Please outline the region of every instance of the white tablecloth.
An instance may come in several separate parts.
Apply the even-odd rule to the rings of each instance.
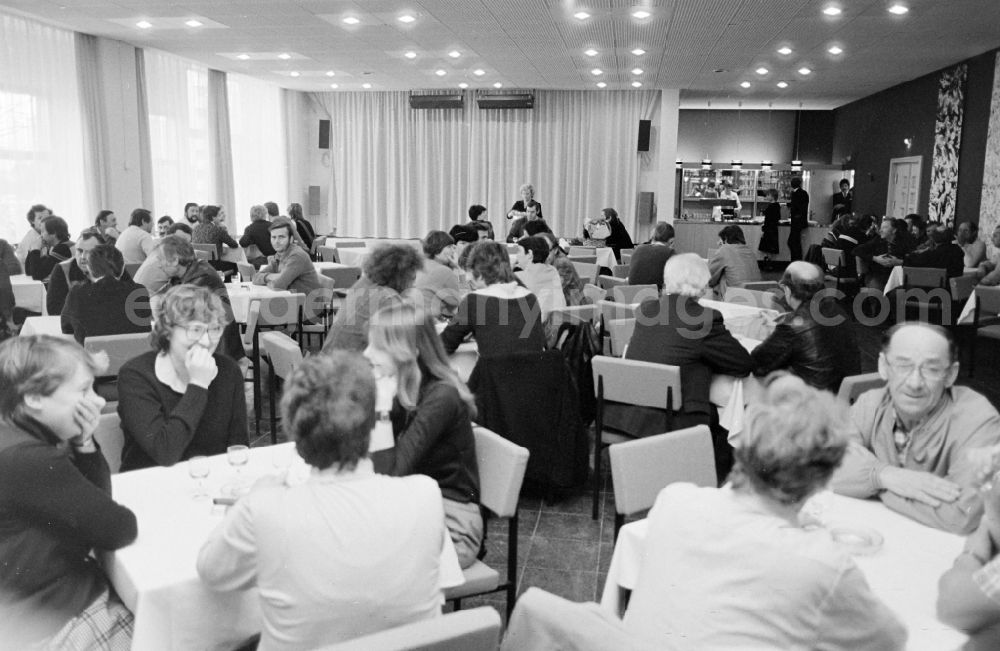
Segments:
[[[613,251],[610,247],[599,247],[595,249],[596,257],[596,262],[599,267],[603,267],[612,268],[618,264]]]
[[[764,340],[770,335],[774,328],[774,323],[780,314],[776,310],[741,304],[714,300],[703,298],[698,301],[702,306],[713,308],[722,314],[727,329],[733,334],[756,340]]]
[[[964,305],[956,324],[969,324],[973,323],[976,308],[978,300],[974,291]]]
[[[235,320],[239,323],[246,323],[248,318],[250,301],[277,296],[291,296],[292,292],[285,290],[275,290],[262,285],[254,285],[247,283],[232,283],[226,285]]]
[[[342,263],[322,261],[318,261],[313,263],[313,265],[317,273],[322,274],[323,271],[329,269],[338,269],[347,268],[351,265],[349,265]]]
[[[337,247],[337,253],[341,263],[348,266],[357,267],[363,267],[364,262],[370,252],[368,248],[357,247],[343,248]]]
[[[902,287],[904,278],[902,266],[895,266],[892,270],[883,291],[886,294],[897,288]],[[976,275],[980,271],[976,268],[967,267],[963,269],[963,275]]]
[[[42,335],[49,335],[73,340],[73,334],[64,334],[61,329],[61,318],[58,316],[41,316],[39,317],[29,317],[25,319],[20,332],[21,336]]]
[[[184,462],[169,468],[158,467],[114,475],[112,479],[115,500],[136,512],[140,535],[132,545],[107,555],[106,568],[112,585],[135,616],[133,650],[160,649],[186,650],[193,649],[231,649],[260,629],[259,595],[256,589],[223,593],[211,591],[201,583],[196,571],[197,554],[209,534],[222,520],[225,511],[208,500],[192,500],[196,484],[188,475],[188,464]],[[247,480],[278,471],[271,464],[276,450],[292,451],[290,444],[251,449],[250,460],[241,473]],[[210,495],[219,495],[224,484],[233,480],[235,474],[223,454],[211,458],[211,472],[205,484]],[[442,584],[451,587],[464,581],[450,537],[443,536],[445,541],[442,552]],[[309,470],[294,452],[290,475],[301,480]]]
[[[728,441],[736,448],[739,444],[739,436],[744,426],[745,406],[757,398],[761,389],[761,385],[753,374],[745,378],[739,378],[728,375],[713,375],[710,387],[710,401],[719,408],[719,424],[728,431]],[[751,352],[762,342],[736,334],[735,337],[748,352]]]
[[[958,648],[966,641],[966,636],[938,621],[935,614],[938,579],[951,565],[963,546],[964,538],[925,526],[896,513],[874,500],[858,500],[825,492],[817,498],[823,506],[821,518],[828,525],[838,524],[876,529],[884,538],[883,548],[871,556],[856,556],[855,561],[864,574],[874,594],[893,610],[909,631],[908,649],[935,651]],[[641,520],[627,525],[621,529],[611,562],[601,600],[601,607],[620,615],[625,590],[632,590],[637,583],[642,564],[643,548],[648,526],[647,521]]]
[[[46,290],[44,284],[40,281],[33,279],[29,276],[21,274],[10,276],[10,280],[14,296],[16,306],[29,311],[47,315],[46,298]]]

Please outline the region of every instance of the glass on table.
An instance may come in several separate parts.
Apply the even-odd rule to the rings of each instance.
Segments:
[[[188,460],[188,473],[191,478],[197,480],[197,489],[194,495],[194,499],[207,499],[209,495],[206,490],[204,485],[204,481],[210,474],[210,466],[209,459],[205,456],[195,456]]]
[[[249,461],[249,448],[245,445],[232,445],[227,448],[227,461],[235,470],[239,477],[243,468]]]

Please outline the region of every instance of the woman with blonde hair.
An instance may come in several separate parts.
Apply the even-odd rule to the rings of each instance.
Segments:
[[[376,470],[396,477],[422,473],[436,480],[443,494],[446,523],[463,568],[470,566],[477,558],[483,538],[483,521],[479,506],[479,483],[472,420],[476,413],[474,396],[450,365],[432,319],[407,301],[383,308],[371,318],[369,333],[369,343],[364,354],[372,362],[379,388],[378,409],[387,412],[392,425],[395,441],[394,448],[372,454]]]

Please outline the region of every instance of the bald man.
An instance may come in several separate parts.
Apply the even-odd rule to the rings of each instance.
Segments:
[[[884,387],[863,393],[849,412],[855,430],[849,450],[831,485],[836,492],[859,498],[879,497],[886,506],[922,523],[954,533],[968,533],[977,527],[984,508],[978,488],[980,466],[970,451],[1000,443],[1000,415],[984,396],[966,387],[953,386],[959,370],[955,343],[946,329],[924,323],[908,322],[892,327],[886,334],[878,361],[879,374],[887,381]]]
[[[847,315],[833,297],[818,293],[825,288],[824,275],[818,266],[807,262],[796,261],[789,264],[779,283],[786,302],[793,310],[778,321],[773,333],[751,353],[755,375],[762,376],[777,370],[788,370],[816,388],[837,391],[843,378],[860,372],[859,350]]]

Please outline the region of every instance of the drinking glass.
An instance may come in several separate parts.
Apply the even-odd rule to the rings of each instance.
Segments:
[[[237,476],[241,475],[242,467],[248,463],[249,459],[249,448],[245,445],[232,445],[227,448],[227,461],[236,471]]]
[[[204,485],[204,480],[210,475],[210,466],[209,459],[205,456],[194,456],[189,460],[188,467],[188,472],[190,477],[197,480],[198,487],[193,499],[205,499],[209,497]]]

